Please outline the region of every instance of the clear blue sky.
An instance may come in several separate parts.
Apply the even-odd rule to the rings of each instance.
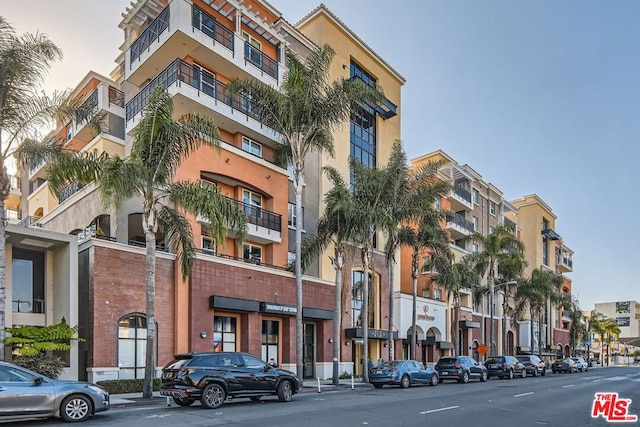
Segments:
[[[634,217],[639,208],[637,162],[640,157],[640,54],[640,2],[633,0],[600,1],[588,0],[525,1],[429,0],[392,2],[376,0],[324,0],[327,6],[408,80],[402,91],[402,138],[410,158],[441,148],[462,164],[467,163],[502,191],[509,200],[536,192],[557,214],[556,230],[574,252],[573,290],[579,297],[583,309],[593,308],[594,302],[640,300],[635,271],[640,241],[640,220]],[[90,68],[107,76],[113,67],[123,35],[117,27],[128,1],[118,0],[2,0],[2,13],[22,32],[44,31],[64,50],[65,60],[55,65],[47,81],[47,91],[75,86]],[[320,3],[306,0],[270,0],[293,24]]]

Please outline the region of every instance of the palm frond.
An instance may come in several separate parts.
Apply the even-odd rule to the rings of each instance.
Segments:
[[[177,260],[181,267],[183,280],[186,280],[192,269],[195,261],[196,251],[194,243],[193,232],[191,225],[184,215],[172,208],[165,205],[162,205],[158,212],[158,220],[160,228],[165,232],[165,241],[172,252],[176,253]]]

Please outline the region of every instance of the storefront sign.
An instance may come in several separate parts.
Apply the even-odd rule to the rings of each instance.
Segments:
[[[616,302],[616,313],[619,314],[625,314],[630,313],[630,301],[626,301],[624,302]]]
[[[278,304],[265,302],[260,302],[260,312],[265,313],[273,314],[290,315],[296,315],[297,311],[297,308],[293,306],[282,305]]]
[[[616,322],[618,325],[619,326],[630,326],[630,318],[628,317],[616,317]]]
[[[431,321],[431,322],[435,321],[435,317],[429,314],[428,315],[429,311],[430,310],[429,305],[425,304],[422,309],[423,313],[424,314],[418,314],[417,316],[417,320],[424,321]]]

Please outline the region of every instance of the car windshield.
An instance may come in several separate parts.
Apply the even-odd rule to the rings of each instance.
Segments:
[[[166,365],[164,369],[168,369],[177,370],[181,369],[184,365],[190,361],[192,359],[175,359]]]
[[[441,358],[440,358],[438,363],[448,364],[452,364],[456,362],[457,360],[456,358],[450,357],[443,357]]]
[[[385,362],[377,366],[380,366],[384,368],[392,368],[398,366],[398,364],[401,362],[399,361],[387,361],[389,362]]]
[[[516,358],[520,361],[530,361],[533,360],[529,357],[524,356],[526,357],[524,357],[520,356],[522,357],[518,357]]]
[[[487,358],[487,363],[502,363],[504,360],[504,358],[489,358],[488,360]]]

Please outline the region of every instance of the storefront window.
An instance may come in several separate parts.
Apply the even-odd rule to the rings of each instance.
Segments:
[[[144,370],[146,363],[147,320],[145,316],[141,315],[129,315],[120,319],[118,325],[118,365],[120,369],[119,378],[124,379],[144,378]]]
[[[232,351],[236,351],[236,340],[237,336],[236,331],[236,318],[232,317],[214,316],[213,352]]]
[[[278,357],[279,335],[279,321],[271,320],[262,320],[262,350],[261,354],[262,360],[267,361],[273,358],[276,363],[279,363]]]
[[[363,289],[364,285],[364,273],[361,271],[353,271],[352,290],[352,318],[355,326],[358,327],[362,326],[362,321],[361,316],[364,303]],[[368,284],[369,292],[369,327],[373,327],[374,311],[371,303],[373,300],[372,290],[373,288],[372,283],[373,279],[370,273],[369,276]]]
[[[32,251],[18,248],[13,248],[12,273],[12,308],[13,312],[39,313],[45,313],[45,282],[44,261],[45,257],[43,252]]]

